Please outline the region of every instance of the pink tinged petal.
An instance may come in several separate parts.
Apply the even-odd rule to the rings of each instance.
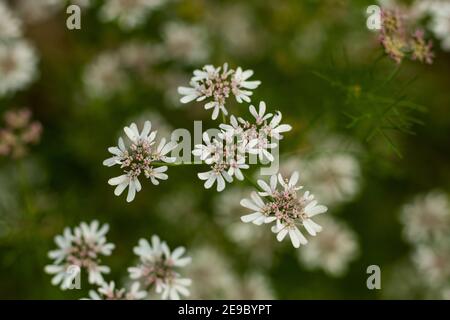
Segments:
[[[136,192],[135,184],[131,181],[129,185],[128,192],[126,200],[128,202],[130,202],[134,200]]]
[[[270,223],[276,220],[277,218],[273,216],[269,216],[271,217],[266,217],[264,222],[267,224],[268,223]]]
[[[299,238],[300,242],[300,244],[305,245],[309,242],[308,241],[300,231],[298,228],[295,228],[295,232],[297,233],[297,237]]]
[[[151,128],[151,122],[147,120],[148,121],[145,121],[143,129],[140,136],[143,137],[141,138],[147,137],[150,132]]]
[[[303,225],[307,231],[310,235],[314,236],[316,235],[316,231],[313,225],[311,225],[311,220],[309,219],[304,221],[303,220]]]
[[[224,190],[225,188],[225,181],[223,177],[221,176],[223,175],[218,175],[217,178],[217,191],[220,192]]]
[[[215,174],[211,174],[204,184],[204,187],[207,189],[211,188],[215,181],[216,181],[217,177]]]
[[[291,126],[286,124],[283,124],[279,126],[276,129],[276,131],[280,133],[283,132],[287,132],[291,130],[292,128]]]
[[[327,207],[322,205],[315,205],[318,203],[315,200],[306,206],[305,211],[308,216],[311,217],[315,216],[315,215],[323,213],[327,211]]]
[[[261,216],[254,220],[253,223],[256,225],[261,225],[265,223],[266,216],[265,218],[265,216],[261,214]]]
[[[280,112],[278,111],[272,119],[269,125],[271,126],[269,127],[275,128],[280,122],[282,117]]]
[[[254,106],[252,105],[250,105],[249,109],[250,113],[255,117],[256,120],[260,115],[257,112]]]
[[[289,235],[292,243],[295,248],[299,248],[300,246],[300,241],[297,234],[293,228],[289,228]]]
[[[289,185],[294,186],[296,185],[299,179],[299,175],[297,171],[294,171],[290,178],[289,183]]]
[[[133,180],[135,184],[136,188],[137,193],[138,192],[141,191],[142,187],[139,180],[137,179],[139,178],[134,178],[134,180]]]
[[[257,219],[263,215],[259,212],[256,212],[254,213],[242,216],[241,217],[241,221],[245,223],[248,223],[253,221]]]
[[[218,116],[220,110],[219,105],[216,105],[214,108],[212,115],[212,120],[216,120]]]
[[[278,232],[276,237],[279,242],[280,242],[284,239],[288,232],[287,228],[284,228]]]
[[[263,201],[256,192],[252,192],[251,195],[251,197],[254,203],[260,208],[264,207],[265,203]]]
[[[197,176],[200,178],[198,179],[205,180],[209,179],[210,175],[211,177],[211,172],[209,171],[207,172],[198,173]]]
[[[242,199],[240,202],[241,206],[242,206],[249,209],[254,211],[258,211],[258,212],[262,209],[248,199]]]
[[[108,180],[108,184],[112,185],[112,186],[121,184],[129,179],[127,175],[120,175],[122,176],[115,177]]]
[[[128,186],[128,182],[124,182],[118,185],[117,186],[114,191],[114,194],[117,196],[121,195],[122,193],[126,188]]]

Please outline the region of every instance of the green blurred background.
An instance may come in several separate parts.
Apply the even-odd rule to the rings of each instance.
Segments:
[[[0,299],[71,299],[85,297],[90,287],[86,283],[81,290],[62,291],[50,284],[51,277],[43,272],[44,266],[50,263],[46,253],[54,248],[53,237],[61,233],[64,227],[95,219],[110,225],[108,240],[116,244],[113,255],[102,260],[113,269],[109,278],[121,282],[127,275],[126,268],[135,262],[132,249],[140,238],[157,234],[172,247],[183,245],[191,252],[206,246],[222,257],[212,264],[226,264],[235,279],[229,286],[240,287],[255,272],[262,276],[270,297],[282,299],[339,299],[426,298],[426,294],[420,290],[403,293],[393,285],[392,292],[388,289],[401,274],[413,282],[399,267],[410,264],[411,246],[403,240],[399,213],[403,204],[416,195],[436,189],[450,191],[450,102],[449,87],[450,53],[441,51],[435,41],[435,61],[431,66],[405,60],[400,67],[384,55],[376,33],[367,29],[365,9],[374,1],[338,0],[234,1],[181,0],[170,1],[151,13],[144,24],[132,30],[122,30],[115,22],[103,23],[97,16],[103,1],[93,1],[89,7],[82,8],[82,30],[68,30],[65,26],[66,15],[63,9],[39,21],[26,22],[25,37],[35,46],[39,59],[39,77],[27,89],[0,99],[0,113],[12,107],[28,107],[44,127],[41,142],[22,159],[1,158],[0,163],[1,202],[0,212]],[[303,161],[324,152],[335,152],[320,145],[323,137],[345,137],[358,146],[356,151],[343,150],[356,158],[362,170],[358,190],[348,201],[329,206],[328,214],[344,222],[355,232],[359,246],[359,253],[342,276],[334,277],[319,269],[309,270],[298,261],[296,250],[288,243],[278,243],[267,227],[262,229],[273,242],[255,241],[254,246],[246,247],[231,239],[218,212],[223,205],[239,211],[237,203],[220,202],[223,196],[212,190],[205,190],[192,167],[169,167],[169,180],[156,187],[144,181],[143,189],[129,205],[123,196],[116,198],[106,180],[118,174],[118,170],[102,166],[102,161],[108,157],[107,147],[114,145],[124,126],[135,120],[147,118],[170,128],[186,128],[192,131],[194,120],[202,120],[205,128],[218,126],[200,104],[179,105],[176,85],[186,85],[192,71],[206,64],[220,65],[225,62],[255,71],[254,79],[263,81],[252,97],[253,102],[265,100],[270,110],[282,110],[285,122],[294,126],[281,143],[281,162],[286,159]],[[128,42],[149,43],[150,47],[168,49],[163,26],[173,21],[196,26],[204,32],[206,56],[190,63],[186,57],[166,54],[152,62],[140,64],[138,69],[126,70],[127,84],[107,97],[90,96],[83,82],[87,66],[102,52],[116,53]],[[373,264],[380,265],[382,273],[382,290],[368,290],[366,268]],[[237,104],[230,99],[229,109],[233,114],[247,116],[247,104]],[[381,112],[390,102],[400,100],[398,114],[386,115]],[[386,118],[396,123],[406,121],[409,133],[385,125]],[[225,294],[207,293],[202,298],[232,298]],[[235,182],[225,190],[248,187],[245,182]],[[239,222],[239,213],[232,212],[226,223]],[[243,298],[259,296],[239,288]],[[193,279],[207,287],[201,276]],[[259,258],[252,259],[254,250],[259,252]]]

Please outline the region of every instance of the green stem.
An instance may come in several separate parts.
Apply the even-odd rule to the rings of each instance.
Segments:
[[[17,161],[17,166],[18,178],[25,207],[27,213],[32,216],[35,214],[35,209],[33,205],[31,197],[27,180],[27,176],[26,171],[24,167],[23,161]]]
[[[245,179],[248,182],[254,187],[255,187],[258,192],[260,190],[260,188],[256,182],[246,174],[244,172],[243,175]]]

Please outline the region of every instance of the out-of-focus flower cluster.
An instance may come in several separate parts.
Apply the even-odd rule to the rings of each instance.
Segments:
[[[433,61],[434,54],[432,50],[432,41],[425,39],[425,33],[423,29],[416,29],[415,31],[411,32],[403,12],[399,10],[386,10],[382,10],[381,17],[382,26],[379,37],[380,41],[384,48],[386,53],[397,63],[401,63],[405,57],[424,63],[431,64]]]
[[[408,272],[414,275],[403,283],[404,291],[409,291],[409,294],[418,294],[423,297],[434,299],[448,299],[450,291],[450,200],[447,194],[439,190],[435,190],[425,194],[420,194],[402,207],[400,219],[403,225],[404,237],[407,242],[412,246],[413,252],[410,257]],[[399,290],[398,286],[394,286],[391,290]],[[398,270],[402,272],[406,272],[403,268]]]
[[[11,10],[3,0],[0,3],[0,97],[14,93],[19,90],[23,89],[29,85],[35,77],[37,73],[37,57],[35,51],[29,43],[23,39],[22,30],[22,22]]]
[[[62,290],[72,288],[77,285],[81,286],[82,271],[87,271],[89,284],[97,285],[97,290],[89,290],[89,298],[95,300],[137,300],[146,298],[152,288],[163,299],[179,300],[181,296],[189,296],[190,292],[187,288],[191,283],[190,279],[181,277],[177,271],[190,263],[192,258],[184,256],[185,248],[179,247],[171,252],[166,242],[160,240],[158,236],[152,236],[152,245],[145,239],[140,239],[138,246],[134,247],[134,252],[139,258],[139,264],[133,267],[128,268],[130,281],[128,288],[116,288],[115,281],[106,282],[103,274],[109,274],[111,270],[108,266],[102,264],[102,257],[111,255],[115,245],[107,242],[106,235],[109,229],[108,224],[101,225],[95,220],[88,224],[84,222],[72,229],[68,227],[64,229],[63,235],[58,235],[54,238],[58,248],[48,253],[49,258],[53,259],[53,264],[45,266],[45,271],[53,276],[51,281],[53,285],[59,285]]]
[[[12,110],[5,112],[3,119],[4,121],[4,126],[0,128],[0,156],[9,156],[13,158],[19,158],[25,156],[28,150],[28,146],[39,142],[42,131],[42,126],[40,122],[32,120],[32,112],[28,109],[20,109],[18,110]]]

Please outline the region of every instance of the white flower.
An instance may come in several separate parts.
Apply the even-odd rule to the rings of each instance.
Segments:
[[[14,3],[15,7],[22,18],[28,23],[35,23],[46,19],[59,10],[64,5],[63,1],[59,0],[38,0],[40,1],[32,0],[15,0]]]
[[[105,0],[105,2],[101,8],[100,13],[100,18],[104,21],[108,22],[109,21],[117,20],[118,24],[121,28],[126,30],[133,29],[143,24],[150,13],[165,3],[165,0]]]
[[[340,276],[344,274],[351,260],[355,258],[358,252],[358,244],[354,232],[347,226],[330,218],[325,219],[320,220],[326,229],[309,242],[309,245],[298,251],[300,261],[308,268],[311,269],[322,268],[324,271],[333,276]]]
[[[161,241],[155,234],[152,238],[152,245],[145,239],[140,239],[138,245],[134,248],[134,252],[139,258],[140,261],[138,266],[128,268],[131,279],[140,281],[144,287],[148,290],[154,287],[156,293],[161,294],[163,299],[179,299],[180,295],[189,296],[189,292],[187,288],[191,283],[190,279],[181,278],[179,274],[175,271],[191,263],[191,258],[183,256],[185,252],[185,247],[178,247],[172,253],[166,243]]]
[[[89,291],[89,296],[91,300],[139,300],[144,299],[147,295],[147,291],[140,291],[140,285],[138,282],[134,282],[131,286],[130,290],[128,292],[125,288],[119,289],[115,288],[115,283],[116,282],[112,281],[108,283],[104,282],[97,290],[98,291],[92,290]]]
[[[214,184],[215,183],[217,183],[217,191],[220,192],[224,190],[225,188],[225,181],[230,183],[234,180],[233,179],[226,170],[225,166],[218,164],[220,165],[215,165],[212,170],[206,172],[198,173],[198,177],[202,180],[205,180],[204,187],[207,189],[211,188]]]
[[[163,35],[165,48],[169,57],[173,59],[192,64],[203,62],[209,55],[209,49],[207,39],[207,31],[198,26],[191,26],[181,22],[170,22],[163,26]]]
[[[443,285],[447,284],[450,279],[450,252],[448,243],[439,243],[432,246],[428,245],[419,245],[416,249],[413,255],[413,262],[420,273],[426,275],[424,279],[431,288],[439,288]]]
[[[195,70],[194,75],[190,82],[190,87],[179,87],[178,92],[183,96],[180,100],[181,103],[187,103],[194,100],[199,101],[203,101],[206,99],[212,99],[204,105],[205,109],[213,109],[212,118],[213,120],[217,119],[220,111],[225,115],[229,114],[224,104],[231,93],[235,96],[237,102],[241,103],[244,101],[249,102],[252,94],[250,90],[254,89],[260,85],[261,81],[247,81],[253,74],[252,70],[243,71],[239,66],[236,70],[228,69],[226,62],[222,67],[215,67],[211,65],[206,65],[200,70]]]
[[[441,40],[441,45],[442,49],[446,51],[450,51],[450,4],[448,1],[428,0],[422,0],[418,1],[415,1],[412,7],[411,11],[415,14],[419,16],[429,15],[431,18],[428,25],[429,29],[433,32],[436,37]]]
[[[242,216],[241,220],[246,223],[251,222],[258,225],[265,223],[277,222],[272,228],[272,232],[277,233],[277,240],[282,241],[288,233],[293,245],[296,249],[302,244],[306,244],[307,240],[297,226],[303,226],[310,235],[314,236],[323,229],[310,218],[318,214],[328,211],[326,207],[318,204],[313,195],[307,191],[300,195],[296,192],[302,187],[295,186],[298,181],[298,173],[294,172],[290,179],[286,181],[279,173],[278,178],[278,182],[282,188],[280,190],[276,188],[277,184],[277,180],[271,176],[271,187],[261,180],[257,184],[264,190],[260,193],[265,197],[265,201],[256,193],[252,193],[252,200],[244,199],[241,201],[241,205],[255,211],[251,214]]]
[[[108,98],[125,88],[128,80],[124,71],[121,67],[119,56],[114,53],[109,52],[105,52],[96,57],[87,67],[84,72],[83,79],[85,90],[91,98]]]
[[[230,124],[222,124],[219,126],[221,130],[216,137],[212,138],[205,132],[203,135],[203,144],[196,145],[192,154],[211,166],[211,170],[197,174],[201,180],[205,180],[205,188],[210,188],[217,180],[217,189],[220,193],[225,187],[225,181],[231,183],[234,177],[239,180],[244,180],[244,174],[242,170],[249,169],[253,161],[268,159],[270,161],[276,160],[269,150],[277,147],[277,143],[270,141],[270,135],[275,136],[280,139],[283,137],[278,133],[290,130],[290,126],[286,125],[278,125],[281,119],[281,114],[275,115],[275,121],[267,122],[273,115],[265,113],[266,106],[264,102],[259,103],[259,112],[256,112],[255,106],[250,106],[250,112],[255,118],[256,123],[252,123],[241,118],[230,116]],[[198,72],[197,77],[203,77],[203,74]],[[255,158],[250,156],[255,154]]]
[[[125,174],[109,179],[108,183],[113,186],[116,186],[114,193],[117,197],[128,187],[127,203],[133,201],[136,193],[140,191],[142,187],[138,177],[142,174],[151,181],[154,185],[158,185],[160,180],[167,180],[167,166],[161,166],[159,162],[171,163],[176,159],[167,155],[178,145],[172,141],[167,143],[164,137],[155,149],[155,145],[156,131],[151,131],[151,121],[145,121],[143,129],[140,134],[135,122],[128,127],[124,127],[124,131],[131,142],[130,148],[126,147],[121,137],[118,141],[118,147],[111,147],[107,149],[113,156],[105,160],[103,164],[108,167],[116,165],[119,165]]]
[[[22,24],[21,22],[4,2],[0,2],[0,40],[12,39],[20,37],[22,34]]]
[[[49,252],[48,257],[54,260],[52,265],[47,265],[44,270],[50,274],[56,274],[52,279],[52,285],[60,285],[62,289],[67,289],[76,275],[70,272],[71,268],[75,266],[84,269],[88,272],[90,284],[96,284],[100,285],[104,282],[102,274],[110,272],[110,268],[99,264],[101,256],[109,256],[114,248],[114,244],[108,243],[105,236],[109,229],[107,223],[100,227],[99,222],[95,220],[88,224],[83,222],[72,230],[65,227],[63,235],[59,235],[55,237],[55,242],[59,248]]]
[[[37,62],[38,60],[34,50],[27,42],[20,40],[19,41],[9,42],[0,42],[0,96],[15,92],[28,86],[35,77],[37,72]]]
[[[298,165],[303,171],[303,179],[305,183],[314,184],[314,193],[318,195],[326,205],[341,203],[348,201],[355,197],[360,188],[361,175],[359,162],[355,156],[350,153],[342,152],[330,152],[332,153],[321,154],[306,161],[297,161]]]
[[[446,237],[450,231],[450,201],[446,194],[440,191],[434,191],[427,194],[415,197],[413,201],[403,206],[401,214],[401,220],[404,225],[404,234],[407,240],[413,243],[416,243],[429,240],[434,240]]]

